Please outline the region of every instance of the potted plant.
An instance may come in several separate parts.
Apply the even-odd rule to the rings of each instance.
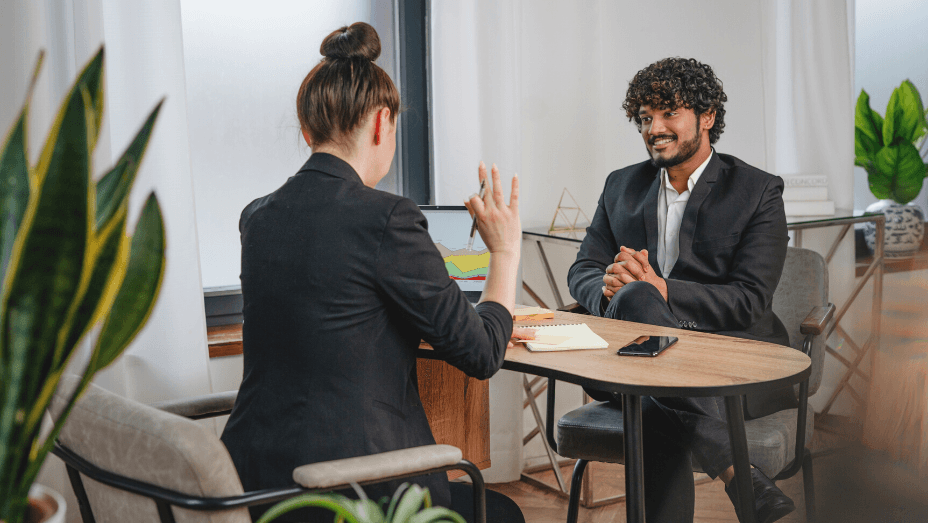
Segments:
[[[885,118],[870,108],[868,94],[863,89],[858,99],[855,114],[855,164],[866,169],[870,190],[880,201],[868,207],[866,212],[882,212],[886,215],[884,249],[886,256],[908,256],[920,249],[924,233],[924,214],[918,206],[909,203],[917,197],[928,172],[926,139],[928,131],[925,111],[918,90],[908,79],[893,91],[887,106]],[[872,251],[875,240],[875,225],[868,224],[869,228],[865,228],[865,238]]]
[[[0,384],[0,520],[9,523],[24,522],[28,492],[78,396],[86,387],[95,373],[115,360],[146,322],[159,291],[164,269],[164,229],[156,195],[149,194],[131,237],[127,236],[128,197],[161,105],[156,106],[115,166],[94,182],[92,170],[93,153],[102,122],[104,53],[102,47],[83,69],[61,105],[36,164],[29,163],[27,128],[29,101],[43,59],[40,54],[23,108],[0,149]],[[44,440],[39,438],[43,415],[66,367],[72,362],[79,346],[88,348],[69,371],[83,375],[66,408]]]
[[[268,523],[287,512],[306,507],[324,507],[335,513],[335,521],[349,523],[438,523],[442,522],[465,523],[464,519],[454,511],[443,507],[432,507],[428,489],[404,483],[398,488],[391,499],[385,497],[376,503],[368,498],[357,483],[351,484],[360,499],[354,500],[339,494],[330,493],[320,494],[306,494],[280,502],[265,513],[256,523]]]

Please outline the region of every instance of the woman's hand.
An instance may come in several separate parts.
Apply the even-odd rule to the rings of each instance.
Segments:
[[[504,201],[499,172],[498,168],[494,164],[492,168],[492,181],[487,183],[484,195],[482,199],[477,195],[472,195],[465,205],[472,215],[476,215],[479,234],[491,253],[507,253],[514,254],[519,252],[521,247],[521,227],[518,209],[519,184],[517,175],[513,177],[510,199],[508,206]],[[478,171],[478,178],[482,184],[487,179],[486,165],[481,161]]]
[[[532,328],[522,327],[515,327],[514,325],[510,341],[506,349],[515,347],[513,341],[518,342],[525,340],[535,340],[535,335],[536,329]]]
[[[483,198],[475,194],[464,203],[472,215],[476,216],[479,233],[490,253],[489,270],[480,302],[493,301],[505,306],[511,315],[514,310],[514,306],[521,246],[521,226],[518,207],[519,184],[517,175],[513,177],[509,204],[505,205],[498,168],[494,165],[492,169],[492,182],[486,186]],[[478,171],[479,180],[483,182],[487,180],[486,166],[481,162]]]

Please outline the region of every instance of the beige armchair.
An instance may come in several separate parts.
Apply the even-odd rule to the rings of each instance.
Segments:
[[[485,522],[485,493],[482,474],[471,462],[462,459],[461,449],[447,445],[431,445],[366,456],[305,465],[294,469],[292,487],[245,492],[228,452],[214,431],[192,420],[228,414],[234,404],[235,392],[217,394],[148,406],[114,394],[91,384],[71,413],[52,452],[65,461],[84,523],[103,522],[190,522],[241,523],[252,522],[247,506],[272,503],[307,492],[336,490],[349,487],[352,482],[362,485],[455,469],[464,470],[474,482],[476,521]],[[59,417],[78,380],[75,376],[64,377],[49,409],[52,417]]]

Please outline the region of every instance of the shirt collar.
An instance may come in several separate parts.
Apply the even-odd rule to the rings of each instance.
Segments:
[[[351,165],[336,156],[326,153],[313,153],[298,172],[311,171],[316,171],[341,178],[349,181],[353,181],[364,184],[360,177]]]
[[[687,191],[691,192],[700,177],[705,170],[708,164],[711,160],[714,153],[714,149],[703,163],[698,166],[690,176],[687,181]],[[666,168],[661,168],[660,175],[666,188],[673,189],[676,193],[676,190],[670,182]]]

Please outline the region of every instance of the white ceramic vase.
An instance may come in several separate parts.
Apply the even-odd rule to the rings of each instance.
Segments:
[[[924,234],[924,215],[921,209],[913,203],[903,205],[888,199],[884,199],[867,207],[866,212],[871,213],[882,212],[885,217],[884,242],[884,255],[889,258],[901,258],[913,256],[921,247]],[[875,251],[876,227],[873,222],[865,222],[864,227],[864,238],[871,252]]]

